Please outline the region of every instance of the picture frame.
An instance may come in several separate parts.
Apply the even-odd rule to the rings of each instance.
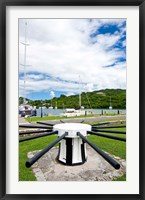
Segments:
[[[0,130],[0,199],[46,199],[96,199],[107,200],[111,199],[122,200],[133,200],[144,200],[145,198],[145,144],[145,135],[144,137],[145,125],[144,121],[145,119],[145,94],[144,90],[145,80],[144,76],[145,72],[144,66],[145,64],[145,29],[145,1],[143,0],[139,1],[135,0],[121,0],[117,1],[113,0],[104,0],[78,1],[67,1],[59,0],[61,1],[41,0],[31,0],[27,1],[23,0],[2,0],[0,3],[0,42],[1,46],[0,51],[0,95],[0,123],[1,121]],[[139,98],[139,159],[139,194],[72,194],[54,194],[7,194],[6,191],[8,178],[6,172],[6,168],[11,166],[6,166],[7,154],[6,150],[7,140],[7,126],[9,126],[7,123],[7,115],[8,117],[7,108],[7,101],[11,101],[7,98],[7,94],[8,90],[6,82],[7,82],[7,68],[6,45],[7,44],[6,37],[6,26],[7,28],[6,19],[6,12],[7,6],[138,6],[139,8]]]

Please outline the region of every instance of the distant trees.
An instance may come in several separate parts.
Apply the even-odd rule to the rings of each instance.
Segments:
[[[91,108],[100,109],[105,108],[103,109],[108,109],[110,105],[110,96],[111,98],[111,102],[113,109],[126,109],[126,90],[118,89],[104,89],[106,90],[102,90],[90,92],[85,93],[84,91],[81,95],[82,102],[82,106],[86,108]],[[59,109],[68,108],[76,108],[76,110],[79,106],[79,96],[77,95],[66,96],[62,94],[59,98],[55,97],[51,100],[43,100],[43,105],[44,105],[48,108],[51,104],[52,102],[52,106],[55,107],[57,101],[57,106]],[[28,100],[29,104],[38,108],[41,106],[41,100],[37,100],[31,101],[33,100]],[[23,101],[23,99],[21,96],[19,99],[19,103],[20,105]]]

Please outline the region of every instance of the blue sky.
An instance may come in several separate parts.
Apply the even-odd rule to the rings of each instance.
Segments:
[[[24,46],[21,42],[25,42],[25,26],[26,20],[20,18],[19,23],[19,96],[24,96],[33,100],[40,99],[50,99],[54,97],[58,97],[62,94],[67,95],[78,94],[82,92],[86,92],[108,88],[119,88],[126,89],[126,19],[27,19],[27,33],[26,42],[30,44],[27,48],[26,61],[26,65],[25,70],[26,74],[25,93],[24,90]]]

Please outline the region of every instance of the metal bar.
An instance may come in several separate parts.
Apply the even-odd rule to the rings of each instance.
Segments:
[[[48,129],[44,130],[39,130],[29,131],[25,131],[19,132],[19,135],[32,134],[39,133],[50,132],[54,129]]]
[[[112,128],[125,128],[126,126],[127,125],[123,126],[100,126],[102,127],[98,126],[100,127],[94,126],[93,127],[93,128],[97,128],[101,129],[105,128],[103,129]]]
[[[110,124],[110,122],[101,122],[103,123],[93,124],[91,125],[93,126],[99,126],[107,124]]]
[[[83,140],[83,141],[87,143],[98,153],[109,163],[116,169],[119,169],[120,168],[120,164],[115,160],[108,155],[103,151],[96,146],[96,145],[92,143],[85,137],[81,134],[79,133],[76,134],[81,137]]]
[[[102,130],[94,128],[92,128],[93,131],[107,133],[115,133],[122,134],[126,134],[126,130],[124,133],[124,131],[110,130]]]
[[[108,135],[104,134],[99,134],[101,133],[91,131],[87,131],[88,134],[90,134],[98,136],[107,138],[117,140],[126,142],[126,138],[123,138],[115,136]]]
[[[66,136],[69,134],[67,132],[65,133],[60,137],[52,143],[47,147],[41,151],[39,152],[30,159],[30,160],[25,163],[25,166],[28,168],[32,166],[36,161],[46,153],[54,146]]]
[[[30,140],[39,138],[52,135],[55,134],[59,133],[57,132],[59,131],[55,131],[51,132],[42,134],[29,137],[24,138],[20,138],[19,141],[20,142],[22,142]]]
[[[60,122],[65,123],[63,120],[60,120]]]
[[[37,122],[37,124],[43,124],[49,126],[53,126],[55,124],[51,124],[44,122]]]
[[[42,129],[47,129],[49,128],[45,126],[31,125],[19,125],[19,127],[24,128],[42,128],[40,129],[44,128]]]

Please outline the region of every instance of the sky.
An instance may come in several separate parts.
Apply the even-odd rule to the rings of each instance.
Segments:
[[[32,100],[43,100],[58,97],[62,94],[68,96],[81,93],[82,92],[89,92],[108,88],[113,89],[119,88],[122,89],[126,89],[126,19],[19,19],[19,95]],[[25,47],[26,45],[26,62],[25,59]],[[25,77],[25,91],[24,88],[24,75]],[[26,31],[26,37],[24,36]],[[24,43],[28,44],[24,45]]]

